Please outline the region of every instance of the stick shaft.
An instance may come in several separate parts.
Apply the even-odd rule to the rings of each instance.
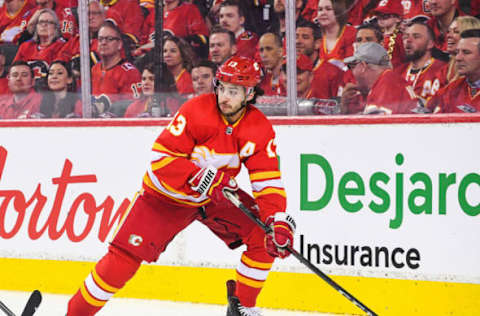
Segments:
[[[298,260],[326,282],[350,301],[359,308],[366,313],[371,316],[376,316],[378,315],[361,302],[327,275],[324,273],[299,253],[296,250],[289,246],[285,248]],[[229,191],[224,190],[224,194],[226,198],[236,206],[247,216],[253,221],[267,233],[271,233],[271,228],[264,223],[256,216],[239,200],[235,194]]]

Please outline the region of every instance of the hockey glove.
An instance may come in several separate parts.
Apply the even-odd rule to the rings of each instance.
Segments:
[[[284,212],[278,212],[271,216],[268,217],[265,224],[270,227],[272,231],[266,235],[265,240],[265,246],[266,250],[271,256],[283,258],[287,257],[291,253],[285,248],[288,246],[293,246],[293,236],[295,232],[296,226],[294,219],[288,214]]]
[[[193,190],[202,194],[209,197],[214,204],[219,205],[228,205],[232,204],[224,197],[223,190],[228,190],[234,192],[238,190],[238,186],[234,178],[228,176],[224,173],[218,170],[212,166],[208,166],[203,168],[192,177],[189,182]]]

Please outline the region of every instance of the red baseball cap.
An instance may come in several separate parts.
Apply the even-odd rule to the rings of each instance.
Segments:
[[[399,17],[403,17],[404,13],[404,8],[400,0],[382,0],[384,1],[380,1],[379,5],[374,9],[374,12],[382,14],[395,14],[399,16]]]

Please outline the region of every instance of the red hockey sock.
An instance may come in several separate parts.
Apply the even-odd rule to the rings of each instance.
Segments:
[[[264,245],[264,232],[257,228],[255,228],[246,240],[247,246],[247,251],[244,252],[241,258],[241,262],[237,268],[236,278],[237,278],[235,295],[238,297],[242,305],[246,307],[252,307],[256,305],[257,298],[263,287],[273,263],[274,258],[267,254]]]
[[[90,275],[86,279],[77,292],[69,301],[68,306],[67,316],[88,316],[93,315],[103,307],[111,296],[124,286],[127,281],[134,275],[140,266],[141,260],[133,257],[121,250],[112,246],[110,246],[107,254],[98,262]]]

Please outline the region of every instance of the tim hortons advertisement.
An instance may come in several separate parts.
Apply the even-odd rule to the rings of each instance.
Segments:
[[[288,198],[288,211],[297,220],[296,250],[329,274],[480,283],[480,176],[479,171],[480,149],[471,143],[480,133],[480,126],[473,124],[426,124],[408,125],[275,125],[282,175]],[[143,126],[131,127],[104,127],[0,128],[0,257],[95,261],[104,254],[109,239],[134,194],[139,188],[149,160],[151,145],[162,127]],[[195,223],[176,238],[157,264],[230,267],[236,265],[236,256],[200,224]],[[275,265],[278,270],[302,272],[307,270],[292,257]],[[249,191],[248,175],[244,169],[238,178],[241,186]]]

